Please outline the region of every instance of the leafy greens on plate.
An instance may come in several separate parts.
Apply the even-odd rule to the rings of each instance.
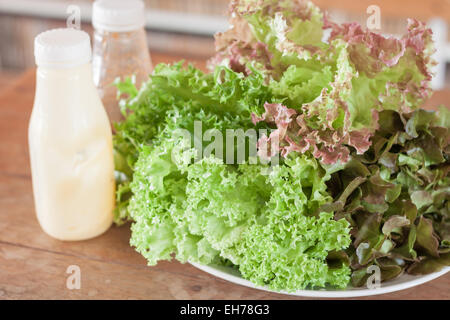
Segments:
[[[117,224],[132,220],[130,244],[153,265],[162,260],[176,259],[204,264],[221,264],[237,268],[245,279],[275,290],[293,291],[305,288],[363,286],[370,275],[367,271],[370,266],[379,266],[383,282],[405,273],[420,274],[435,272],[450,263],[450,112],[443,106],[436,112],[421,110],[420,105],[429,97],[433,47],[430,30],[422,23],[410,19],[406,35],[399,39],[385,37],[363,29],[356,23],[336,25],[310,1],[236,0],[231,2],[231,29],[216,36],[217,55],[210,60],[211,72],[205,73],[192,66],[160,64],[139,91],[129,79],[116,85],[120,94],[128,95],[123,104],[126,120],[116,125],[114,141],[118,187],[115,217]],[[215,139],[223,139],[229,130],[264,130],[256,139],[247,139],[245,158],[230,164],[223,154],[236,154],[238,145],[225,143],[225,152],[214,151],[208,158],[197,156],[210,148],[211,139],[205,139],[203,133],[213,129],[220,133]],[[280,154],[279,165],[273,166],[266,162]],[[180,129],[190,134],[187,140],[178,134]],[[200,134],[195,126],[203,126]]]

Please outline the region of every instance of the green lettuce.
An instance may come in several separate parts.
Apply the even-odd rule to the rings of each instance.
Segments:
[[[119,221],[130,218],[132,234],[130,242],[148,261],[149,265],[174,257],[181,262],[214,263],[230,263],[238,268],[244,277],[258,284],[264,284],[274,289],[291,291],[306,287],[331,285],[344,288],[351,278],[349,264],[329,265],[327,259],[329,252],[342,250],[350,245],[349,225],[346,220],[335,221],[332,214],[319,211],[320,206],[332,200],[327,191],[326,181],[330,176],[315,159],[309,156],[293,156],[274,168],[261,164],[250,164],[250,154],[240,164],[228,165],[217,155],[195,161],[196,152],[191,143],[175,133],[181,128],[190,132],[195,139],[194,121],[201,121],[204,130],[213,128],[221,131],[253,127],[250,109],[271,99],[270,90],[262,84],[263,78],[259,73],[246,77],[222,66],[213,74],[204,74],[190,67],[184,70],[179,64],[174,66],[160,65],[137,96],[128,98],[129,109],[134,111],[119,125],[115,143],[118,153],[131,150],[126,168],[132,167],[134,173],[118,191],[118,198],[123,197],[122,190],[130,191],[126,202],[127,214],[118,215]],[[203,81],[192,81],[193,75]],[[258,246],[253,244],[258,238]]]
[[[230,4],[232,29],[216,36],[217,54],[210,61],[211,72],[205,73],[191,66],[160,64],[139,91],[129,78],[117,84],[119,95],[127,95],[120,103],[126,120],[116,125],[114,140],[117,188],[115,220],[118,225],[131,220],[131,245],[147,259],[149,265],[174,258],[179,261],[232,266],[246,279],[275,290],[293,291],[306,288],[363,286],[369,276],[367,268],[374,265],[380,267],[382,282],[405,273],[422,274],[434,272],[449,264],[450,242],[450,112],[443,106],[437,113],[418,109],[430,93],[433,45],[430,31],[420,22],[410,19],[406,35],[398,39],[384,37],[363,29],[357,24],[335,24],[309,1],[267,0],[234,0]],[[221,132],[214,139],[225,138],[228,129],[261,131],[256,140],[245,139],[245,156],[238,158],[237,144],[229,145],[223,141],[223,150],[214,150],[210,156],[202,156],[212,145],[202,134],[212,129]],[[275,167],[266,163],[279,154],[283,157]],[[235,157],[235,164],[227,164],[228,153]]]
[[[345,264],[331,267],[326,263],[329,252],[342,250],[350,245],[349,224],[345,219],[335,221],[332,214],[319,212],[319,207],[331,199],[326,191],[325,172],[314,159],[300,158],[290,159],[285,166],[280,166],[269,172],[268,167],[243,164],[236,167],[223,164],[222,160],[212,157],[178,168],[170,159],[170,149],[165,146],[164,151],[158,147],[151,150],[147,149],[143,151],[136,165],[134,178],[131,187],[133,195],[128,209],[133,220],[131,244],[153,265],[162,260],[170,260],[173,254],[178,261],[185,262],[190,261],[204,264],[217,263],[225,259],[237,266],[244,278],[248,279],[259,285],[267,285],[273,289],[293,291],[310,286],[324,286],[328,284],[344,288],[350,280],[350,268]]]
[[[227,166],[223,155],[216,154],[206,158],[196,159],[198,150],[191,147],[196,141],[187,141],[176,132],[181,129],[188,130],[193,140],[201,140],[200,148],[205,149],[208,144],[195,135],[195,121],[201,122],[203,130],[216,129],[225,134],[226,130],[256,128],[251,119],[252,111],[275,98],[265,83],[263,74],[256,71],[247,77],[224,67],[218,67],[214,73],[206,74],[192,67],[184,68],[179,63],[173,66],[159,65],[143,88],[137,93],[125,83],[121,91],[130,95],[126,101],[129,111],[126,121],[118,124],[115,138],[116,158],[116,169],[122,179],[117,191],[118,207],[116,214],[117,223],[132,220],[130,244],[148,260],[149,266],[173,257],[182,262],[232,264],[239,269],[244,278],[277,290],[295,290],[307,287],[331,285],[344,288],[351,278],[348,264],[329,265],[327,259],[329,252],[342,250],[350,245],[349,225],[346,220],[335,221],[332,214],[319,211],[320,206],[332,200],[326,189],[325,181],[331,177],[312,156],[292,156],[277,167],[250,164],[251,154],[247,152],[243,163]],[[258,238],[258,246],[253,244]]]
[[[225,67],[218,67],[214,73],[205,73],[191,66],[183,69],[181,62],[172,66],[161,64],[155,67],[153,74],[148,82],[144,83],[140,91],[136,90],[130,79],[118,84],[119,93],[128,97],[121,101],[127,111],[126,120],[115,125],[116,133],[114,137],[116,172],[119,178],[118,183],[117,204],[115,214],[115,221],[120,224],[128,219],[127,205],[132,194],[129,185],[133,177],[134,167],[143,147],[170,143],[174,144],[178,138],[173,133],[180,129],[185,129],[193,133],[195,121],[201,122],[203,132],[212,129],[219,129],[225,138],[225,129],[241,129],[246,130],[254,127],[250,120],[251,111],[271,99],[270,93],[265,85],[262,74],[255,71],[252,76],[246,77]],[[192,134],[192,140],[202,140],[197,137]],[[203,141],[202,148],[209,142]]]
[[[325,182],[328,177],[315,160],[302,157],[288,158],[285,166],[275,167],[268,177],[268,181],[272,187],[271,196],[261,214],[255,222],[251,224],[243,239],[237,244],[237,250],[241,258],[236,261],[243,276],[260,285],[269,285],[271,289],[293,291],[309,287],[323,287],[327,284],[344,289],[350,280],[350,270],[347,264],[343,263],[332,265],[327,264],[327,258],[331,251],[339,251],[350,246],[349,223],[343,219],[336,221],[331,213],[324,213],[319,210],[320,206],[330,200]]]

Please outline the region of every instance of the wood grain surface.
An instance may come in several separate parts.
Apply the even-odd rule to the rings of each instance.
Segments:
[[[154,267],[147,267],[145,259],[133,250],[129,245],[130,232],[128,226],[112,228],[102,236],[91,240],[78,242],[63,242],[52,239],[43,232],[38,224],[34,210],[28,154],[27,129],[34,98],[35,70],[29,70],[0,92],[0,299],[305,299],[278,294],[269,293],[237,285],[218,279],[187,264],[183,265],[177,262],[163,262]],[[363,299],[450,299],[450,273],[429,283],[407,290],[385,295],[370,297]],[[69,290],[66,286],[68,275],[65,270],[72,265],[80,266],[81,273],[81,289]],[[436,93],[430,105],[444,103],[450,100],[450,91]],[[180,57],[153,54],[154,63],[177,61]],[[204,69],[205,61],[193,61],[198,66]]]

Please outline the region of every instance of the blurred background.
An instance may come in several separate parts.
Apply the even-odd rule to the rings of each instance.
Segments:
[[[215,32],[226,30],[228,26],[226,15],[229,0],[144,0],[146,4],[146,25],[149,48],[156,59],[162,56],[167,60],[178,60],[184,58],[202,65],[214,52],[214,41],[213,36]],[[81,9],[82,29],[92,34],[92,29],[90,21],[92,0],[0,0],[0,89],[27,69],[34,67],[33,40],[37,34],[48,29],[65,26],[68,15],[66,11],[70,4],[78,5]],[[405,32],[407,17],[430,22],[435,34],[438,50],[436,57],[440,63],[434,85],[435,89],[450,88],[450,0],[312,0],[318,5],[329,12],[333,20],[340,22],[347,21],[357,21],[365,26],[368,17],[367,8],[373,4],[381,8],[381,33],[398,35]]]

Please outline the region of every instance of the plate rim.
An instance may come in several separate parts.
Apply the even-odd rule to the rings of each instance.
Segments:
[[[275,291],[263,286],[258,286],[247,280],[242,278],[225,272],[212,265],[203,265],[192,262],[188,263],[200,270],[223,280],[236,284],[251,288],[268,292],[292,296],[321,298],[348,298],[372,296],[390,293],[407,289],[426,283],[442,276],[449,272],[450,272],[450,267],[445,267],[440,271],[426,275],[418,276],[406,282],[373,289],[336,290],[300,290],[293,292]]]

